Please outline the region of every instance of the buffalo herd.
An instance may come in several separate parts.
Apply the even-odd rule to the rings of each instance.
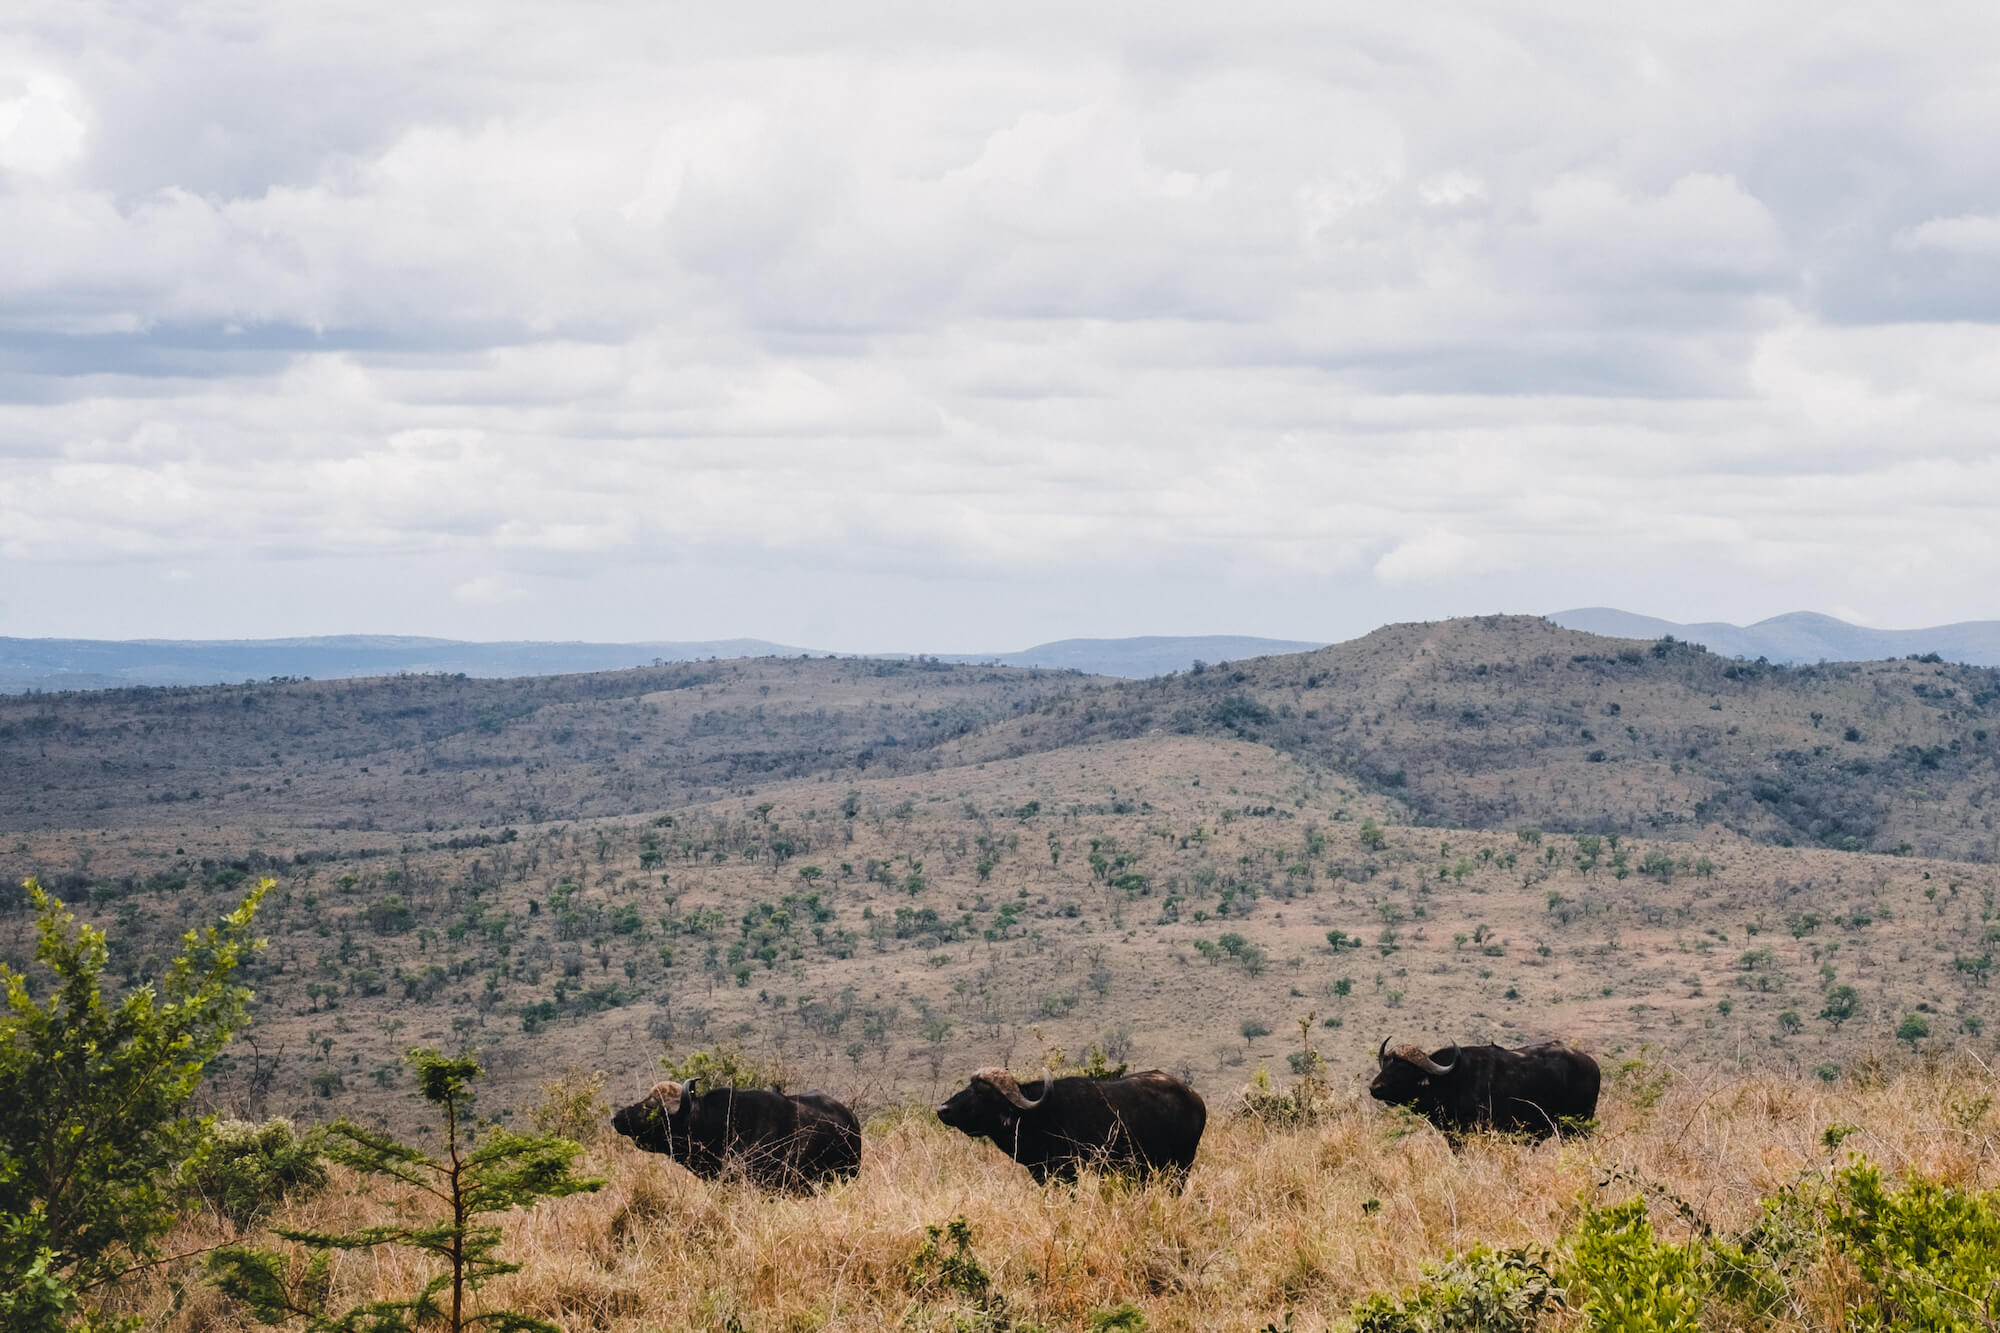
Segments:
[[[1181,1079],[1157,1069],[1115,1078],[1047,1077],[1022,1085],[1003,1068],[985,1068],[935,1110],[940,1122],[970,1137],[986,1139],[1027,1169],[1036,1183],[1074,1179],[1082,1169],[1184,1178],[1194,1159],[1208,1117],[1203,1099]],[[613,1116],[613,1128],[643,1150],[665,1154],[706,1179],[735,1174],[769,1189],[800,1190],[852,1177],[860,1167],[861,1135],[857,1119],[845,1105],[823,1093],[719,1088],[702,1091],[693,1083],[664,1082]],[[1468,1134],[1487,1130],[1536,1139],[1587,1129],[1596,1111],[1600,1070],[1590,1056],[1554,1041],[1512,1049],[1491,1045],[1424,1051],[1414,1046],[1392,1046],[1384,1039],[1370,1095],[1423,1114],[1456,1148]]]

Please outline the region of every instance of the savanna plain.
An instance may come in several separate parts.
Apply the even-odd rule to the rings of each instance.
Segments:
[[[476,1054],[479,1115],[575,1137],[600,1188],[502,1214],[502,1255],[525,1266],[474,1296],[572,1329],[1148,1328],[1990,1327],[2000,1312],[2000,1215],[1989,976],[2000,931],[1993,808],[2000,673],[1925,659],[1788,668],[1723,659],[1692,644],[1599,639],[1522,616],[1395,626],[1335,647],[1133,681],[935,662],[768,658],[506,681],[427,676],[0,697],[0,959],[34,976],[30,876],[106,933],[114,989],[158,977],[188,927],[218,918],[269,877],[240,977],[255,998],[197,1096],[218,1117],[311,1126],[339,1118],[422,1143],[437,1121],[403,1056],[411,1046]],[[927,1109],[983,1067],[1169,1069],[1208,1100],[1211,1124],[1186,1186],[1100,1177],[1041,1189],[995,1149],[943,1129]],[[673,1068],[833,1092],[864,1118],[864,1166],[857,1180],[795,1197],[699,1179],[610,1135],[607,1118]],[[1425,1121],[1365,1096],[1381,1040],[1436,1046],[1560,1038],[1595,1055],[1606,1078],[1596,1127],[1539,1145],[1481,1136],[1455,1152]],[[192,1196],[169,1253],[254,1238],[349,1305],[421,1286],[430,1271],[388,1249],[343,1253],[320,1278],[272,1228],[339,1231],[411,1216],[421,1198],[341,1168],[251,1218]],[[110,1308],[174,1330],[254,1328],[251,1311],[215,1290],[198,1254],[119,1282]]]

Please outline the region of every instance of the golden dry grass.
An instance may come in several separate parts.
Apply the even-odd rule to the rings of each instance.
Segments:
[[[907,1275],[928,1227],[963,1215],[1009,1318],[1054,1329],[1086,1329],[1090,1313],[1130,1301],[1159,1330],[1257,1330],[1290,1314],[1299,1333],[1340,1327],[1357,1298],[1415,1283],[1425,1265],[1476,1243],[1554,1244],[1588,1204],[1647,1194],[1663,1237],[1688,1234],[1675,1199],[1722,1231],[1747,1225],[1765,1194],[1862,1153],[1886,1168],[1983,1190],[2000,1184],[1993,1074],[1972,1063],[1950,1068],[1914,1066],[1875,1086],[1699,1074],[1672,1080],[1649,1107],[1631,1083],[1607,1098],[1598,1135],[1534,1147],[1488,1139],[1453,1155],[1439,1136],[1400,1113],[1350,1100],[1307,1129],[1274,1129],[1237,1115],[1215,1116],[1186,1189],[1099,1179],[1041,1190],[995,1150],[948,1132],[921,1110],[886,1115],[869,1124],[862,1176],[814,1197],[771,1197],[737,1184],[700,1182],[669,1162],[608,1141],[593,1151],[606,1188],[508,1218],[505,1253],[527,1269],[484,1293],[576,1330],[726,1329],[803,1330],[946,1329],[971,1308],[950,1295],[911,1290]],[[204,1289],[158,1281],[136,1306],[175,1333],[248,1328],[247,1320]],[[347,1226],[379,1218],[408,1200],[358,1192],[345,1176],[323,1199],[284,1215],[291,1225]],[[356,1300],[415,1288],[417,1272],[388,1256],[347,1258],[337,1274],[342,1292]],[[1842,1305],[1836,1265],[1778,1329],[1840,1328]],[[213,1218],[192,1220],[177,1240],[201,1245],[217,1234]],[[1831,1126],[1859,1126],[1837,1150],[1826,1146]]]

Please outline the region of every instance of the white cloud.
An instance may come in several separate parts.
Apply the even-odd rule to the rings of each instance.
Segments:
[[[1967,215],[1945,218],[1933,218],[1899,234],[1896,239],[1899,248],[1915,250],[1935,250],[1960,255],[1987,257],[2000,256],[2000,217],[1988,215]]]
[[[1401,542],[1375,562],[1374,571],[1377,577],[1392,585],[1439,581],[1464,572],[1479,553],[1479,545],[1461,535],[1444,530],[1428,530],[1417,534]]]
[[[31,6],[0,74],[0,528],[12,632],[118,632],[135,615],[149,632],[261,632],[287,570],[329,590],[320,605],[430,633],[518,616],[511,632],[633,637],[631,606],[656,607],[658,637],[839,627],[839,646],[1003,647],[1038,636],[1205,627],[1330,636],[1387,616],[1663,598],[1635,609],[1706,619],[1842,603],[1895,622],[1986,614],[2000,562],[1986,533],[2000,302],[1973,271],[1999,249],[1981,69],[2000,17],[1965,3],[1912,26],[1856,5],[1650,15],[1537,6],[1156,8],[1145,24],[1037,4],[986,16],[855,6],[676,15],[611,2],[546,13],[504,0],[421,26],[374,2],[264,17],[192,4],[167,17]],[[115,593],[126,561],[187,570],[178,601],[127,605]]]
[[[479,606],[491,606],[528,600],[529,595],[525,590],[496,575],[481,575],[458,584],[453,590],[453,597],[462,602]]]
[[[76,93],[65,78],[31,68],[10,70],[0,63],[0,170],[48,176],[75,160],[82,150],[87,127],[76,105]]]

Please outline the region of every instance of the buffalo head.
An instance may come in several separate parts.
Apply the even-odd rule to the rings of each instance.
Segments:
[[[1450,1077],[1458,1062],[1460,1049],[1455,1043],[1446,1059],[1441,1060],[1412,1045],[1404,1045],[1391,1049],[1386,1038],[1378,1051],[1378,1072],[1370,1087],[1370,1094],[1374,1099],[1394,1104],[1409,1105],[1427,1102],[1433,1096],[1434,1082]]]
[[[990,1067],[975,1072],[967,1085],[938,1107],[936,1113],[941,1122],[970,1136],[996,1136],[1009,1128],[1023,1115],[1034,1111],[1046,1098],[1049,1084],[1044,1082],[1042,1098],[1028,1099],[1015,1080],[1004,1068]]]
[[[688,1132],[688,1124],[697,1096],[695,1085],[668,1081],[657,1084],[639,1101],[614,1113],[612,1124],[616,1133],[633,1140],[636,1146],[655,1152],[673,1152],[672,1140],[677,1135],[684,1139]]]

